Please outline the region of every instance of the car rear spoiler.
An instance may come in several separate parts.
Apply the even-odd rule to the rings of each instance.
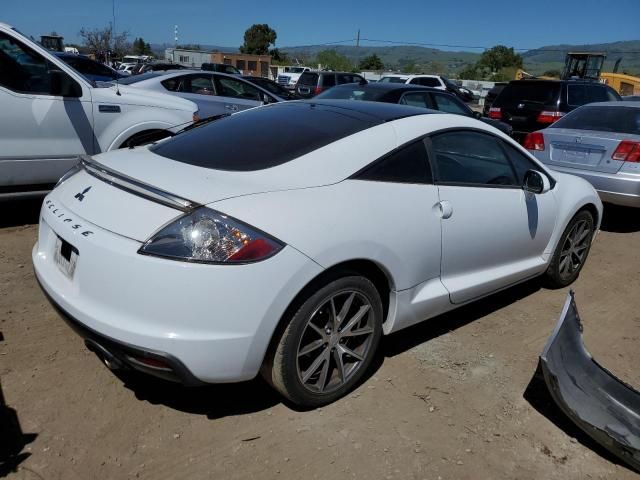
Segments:
[[[589,436],[635,470],[640,471],[640,393],[620,380],[596,362],[585,348],[582,337],[583,329],[574,298],[574,291],[569,292],[560,318],[540,357],[540,363],[546,384],[555,402],[566,415]]]

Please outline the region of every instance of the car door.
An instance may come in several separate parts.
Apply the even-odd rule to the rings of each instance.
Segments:
[[[218,97],[223,101],[225,110],[229,113],[231,113],[256,107],[264,103],[265,96],[260,90],[248,82],[230,76],[222,75],[215,75],[215,83]]]
[[[60,176],[77,161],[77,156],[81,154],[93,154],[97,146],[93,130],[93,118],[90,87],[77,81],[58,64],[59,60],[49,59],[16,36],[0,30],[0,136],[0,189],[15,189],[21,185],[30,185],[30,190],[39,185],[55,183]]]
[[[536,167],[534,162],[526,163],[526,157],[518,159],[518,150],[508,153],[507,146],[501,139],[479,130],[467,129],[455,129],[431,135],[428,143],[438,186],[442,227],[442,244],[441,277],[453,304],[464,303],[541,273],[547,267],[543,255],[552,233],[555,222],[555,204],[551,191],[541,195],[526,193],[521,187],[524,174],[530,165]],[[513,162],[513,158],[520,161],[517,167]]]

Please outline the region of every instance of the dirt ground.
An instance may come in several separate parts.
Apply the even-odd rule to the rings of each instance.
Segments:
[[[560,313],[567,290],[549,291],[533,281],[384,339],[381,357],[368,380],[350,396],[322,409],[300,412],[280,400],[262,381],[188,389],[137,375],[118,377],[105,368],[49,306],[34,279],[29,255],[37,234],[38,201],[0,205],[0,331],[0,381],[7,405],[16,411],[24,435],[10,438],[0,430],[0,442],[12,442],[19,454],[1,468],[12,479],[223,479],[350,479],[631,479],[640,477],[608,456],[562,416],[549,400],[539,378],[534,376],[538,357]],[[606,221],[583,272],[574,286],[584,323],[586,346],[601,363],[630,384],[640,387],[640,215],[634,210],[608,208]]]

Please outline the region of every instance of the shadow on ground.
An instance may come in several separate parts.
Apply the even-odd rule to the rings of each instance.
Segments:
[[[604,204],[604,209],[601,230],[614,233],[630,233],[640,231],[640,209],[627,207],[623,207],[609,204]]]
[[[35,198],[16,201],[0,201],[0,228],[20,226],[39,223],[39,216],[40,208],[42,204],[43,198]]]
[[[35,440],[38,434],[23,434],[16,410],[8,406],[5,401],[0,383],[0,478],[3,478],[18,470],[19,465],[32,454],[22,451],[25,446]],[[0,341],[4,340],[0,331]]]
[[[554,401],[546,385],[541,367],[539,364],[522,397],[536,410],[566,434],[569,438],[573,438],[578,442],[596,453],[603,458],[614,464],[619,465],[632,471],[627,465],[622,462],[614,455],[594,440],[584,432],[568,417],[564,413]]]

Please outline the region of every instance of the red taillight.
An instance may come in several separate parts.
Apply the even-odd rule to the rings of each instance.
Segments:
[[[316,86],[314,90],[314,94],[316,94],[316,95],[322,92],[323,90],[323,88],[318,86]]]
[[[489,110],[489,118],[496,119],[500,120],[502,117],[501,108],[497,107],[491,107]]]
[[[553,123],[561,118],[565,113],[558,111],[542,111],[537,118],[537,122],[542,123]]]
[[[533,132],[526,135],[523,144],[524,148],[534,151],[545,151],[544,135],[540,132]]]
[[[279,249],[279,246],[266,239],[260,238],[250,241],[228,259],[227,261],[234,262],[254,261],[266,258]]]
[[[612,159],[620,161],[635,162],[640,162],[640,143],[633,141],[625,140],[620,142],[614,153],[612,155]]]

